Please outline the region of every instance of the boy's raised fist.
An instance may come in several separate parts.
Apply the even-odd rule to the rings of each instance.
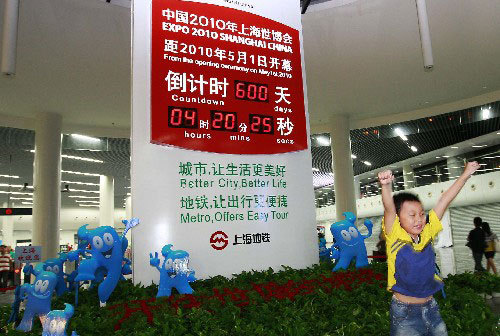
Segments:
[[[394,177],[391,170],[385,170],[387,171],[379,172],[378,175],[378,179],[381,185],[386,185],[392,183],[392,182],[394,179]]]

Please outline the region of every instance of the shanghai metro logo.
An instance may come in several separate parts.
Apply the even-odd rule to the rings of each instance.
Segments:
[[[217,250],[222,250],[227,246],[229,242],[227,234],[222,231],[217,231],[211,235],[210,240],[211,247]]]

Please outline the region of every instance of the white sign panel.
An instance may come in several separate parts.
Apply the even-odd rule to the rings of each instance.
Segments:
[[[15,262],[18,263],[31,263],[40,262],[41,260],[41,255],[42,247],[40,246],[16,246],[15,249]]]
[[[196,271],[197,279],[218,275],[226,276],[248,270],[279,269],[283,265],[299,268],[307,267],[318,261],[318,255],[307,109],[305,103],[304,77],[301,52],[300,2],[282,0],[269,2],[255,1],[202,1],[155,0],[151,1],[135,1],[133,6],[133,97],[132,134],[132,203],[133,215],[140,218],[141,224],[132,230],[134,282],[148,284],[159,279],[159,274],[149,263],[149,253],[160,252],[165,244],[190,253],[190,268]]]

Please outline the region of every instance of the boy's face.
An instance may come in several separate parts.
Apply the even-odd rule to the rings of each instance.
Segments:
[[[403,229],[411,235],[415,239],[422,231],[426,223],[426,216],[422,206],[420,202],[412,201],[407,201],[402,204],[400,212],[400,223]]]

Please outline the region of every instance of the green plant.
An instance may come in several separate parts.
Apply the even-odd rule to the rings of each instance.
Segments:
[[[194,295],[175,295],[155,301],[156,286],[135,286],[130,282],[121,282],[110,299],[107,308],[98,308],[97,289],[79,292],[80,303],[67,329],[83,336],[116,334],[121,335],[271,335],[389,335],[389,308],[391,294],[385,289],[387,267],[385,263],[374,264],[362,271],[352,269],[332,274],[332,263],[326,262],[300,271],[286,267],[279,273],[270,269],[262,272],[250,271],[239,274],[230,279],[219,276],[193,283]],[[487,291],[486,286],[496,292],[500,280],[490,275],[475,276],[467,273],[450,277],[445,280],[446,298],[436,295],[450,335],[493,335],[498,332],[496,327],[499,320],[477,294]],[[62,309],[65,302],[72,303],[75,299],[71,292],[53,301],[53,309]],[[36,323],[33,332],[26,334],[17,332],[8,327],[8,335],[41,335],[40,323]],[[4,326],[10,313],[10,307],[4,305],[0,310],[0,326]],[[124,314],[126,305],[133,312],[125,319]],[[115,330],[118,322],[123,319],[119,330]]]

